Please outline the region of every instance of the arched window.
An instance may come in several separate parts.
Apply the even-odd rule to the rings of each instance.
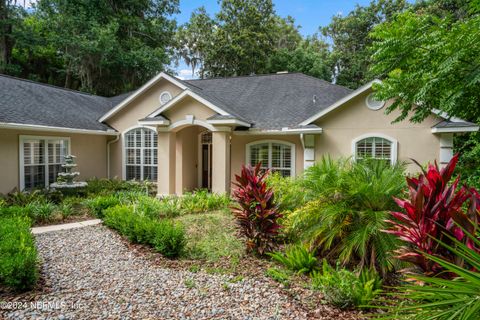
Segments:
[[[146,180],[157,181],[157,133],[151,129],[142,127],[129,130],[124,136],[125,160],[125,180]]]
[[[370,159],[375,159],[388,161],[389,163],[394,164],[397,158],[397,154],[396,147],[397,143],[394,139],[388,138],[384,136],[369,136],[367,137],[361,137],[356,139],[353,144],[355,160]]]
[[[278,141],[260,141],[247,144],[247,162],[253,166],[260,162],[262,163],[261,168],[266,169],[270,169],[275,172],[279,172],[283,176],[294,176],[295,160],[295,145],[290,143]]]

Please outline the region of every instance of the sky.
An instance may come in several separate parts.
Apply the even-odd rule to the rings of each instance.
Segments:
[[[337,14],[346,15],[355,8],[356,4],[363,5],[368,5],[371,0],[359,0],[355,1],[349,0],[273,0],[276,12],[280,17],[292,16],[295,20],[297,25],[301,26],[300,32],[305,36],[313,34],[318,31],[319,27],[328,25],[332,17]],[[218,0],[212,0],[196,1],[194,0],[180,0],[180,13],[175,16],[179,25],[188,21],[192,12],[197,8],[203,5],[212,17],[219,9]],[[176,71],[179,77],[186,79],[192,78],[191,69],[182,62],[177,66],[172,66]]]

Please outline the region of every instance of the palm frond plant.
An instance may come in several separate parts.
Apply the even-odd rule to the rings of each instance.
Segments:
[[[383,274],[395,268],[398,262],[391,253],[398,246],[398,241],[393,235],[386,235],[381,231],[389,226],[385,221],[390,216],[388,212],[396,207],[393,197],[401,195],[405,187],[403,165],[392,166],[382,161],[365,161],[357,163],[341,160],[337,162],[325,157],[320,163],[308,169],[305,175],[305,188],[313,188],[306,192],[312,195],[318,192],[316,200],[311,201],[288,216],[286,223],[288,236],[307,242],[321,255],[332,261],[338,260],[344,265],[361,268],[367,266],[375,269]],[[311,178],[319,181],[309,181]]]
[[[315,253],[310,252],[306,246],[302,244],[293,244],[285,248],[285,253],[280,252],[268,253],[269,256],[274,260],[285,266],[288,269],[294,271],[298,273],[302,273],[309,274],[318,269],[317,263],[318,263],[317,259],[314,254]]]
[[[426,258],[441,266],[444,271],[454,275],[450,278],[432,277],[421,275],[412,275],[413,279],[423,283],[422,285],[414,284],[399,287],[392,297],[390,303],[395,305],[389,309],[387,316],[381,318],[398,319],[441,320],[445,319],[474,320],[480,319],[480,252],[471,248],[463,242],[458,240],[454,237],[446,235],[447,239],[451,240],[452,246],[438,240],[439,245],[464,261],[465,265],[462,267],[443,258],[423,253]],[[466,236],[476,247],[480,247],[479,238],[467,232]]]

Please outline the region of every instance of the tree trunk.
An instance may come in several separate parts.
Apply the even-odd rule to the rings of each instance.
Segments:
[[[12,25],[10,21],[9,12],[9,0],[0,0],[0,72],[5,72],[6,67],[11,61],[11,57],[13,45],[12,32]]]

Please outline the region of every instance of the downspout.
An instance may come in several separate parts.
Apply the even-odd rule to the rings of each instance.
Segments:
[[[114,143],[119,141],[120,137],[120,134],[118,134],[115,139],[112,140],[107,142],[107,178],[110,179],[110,145]]]

